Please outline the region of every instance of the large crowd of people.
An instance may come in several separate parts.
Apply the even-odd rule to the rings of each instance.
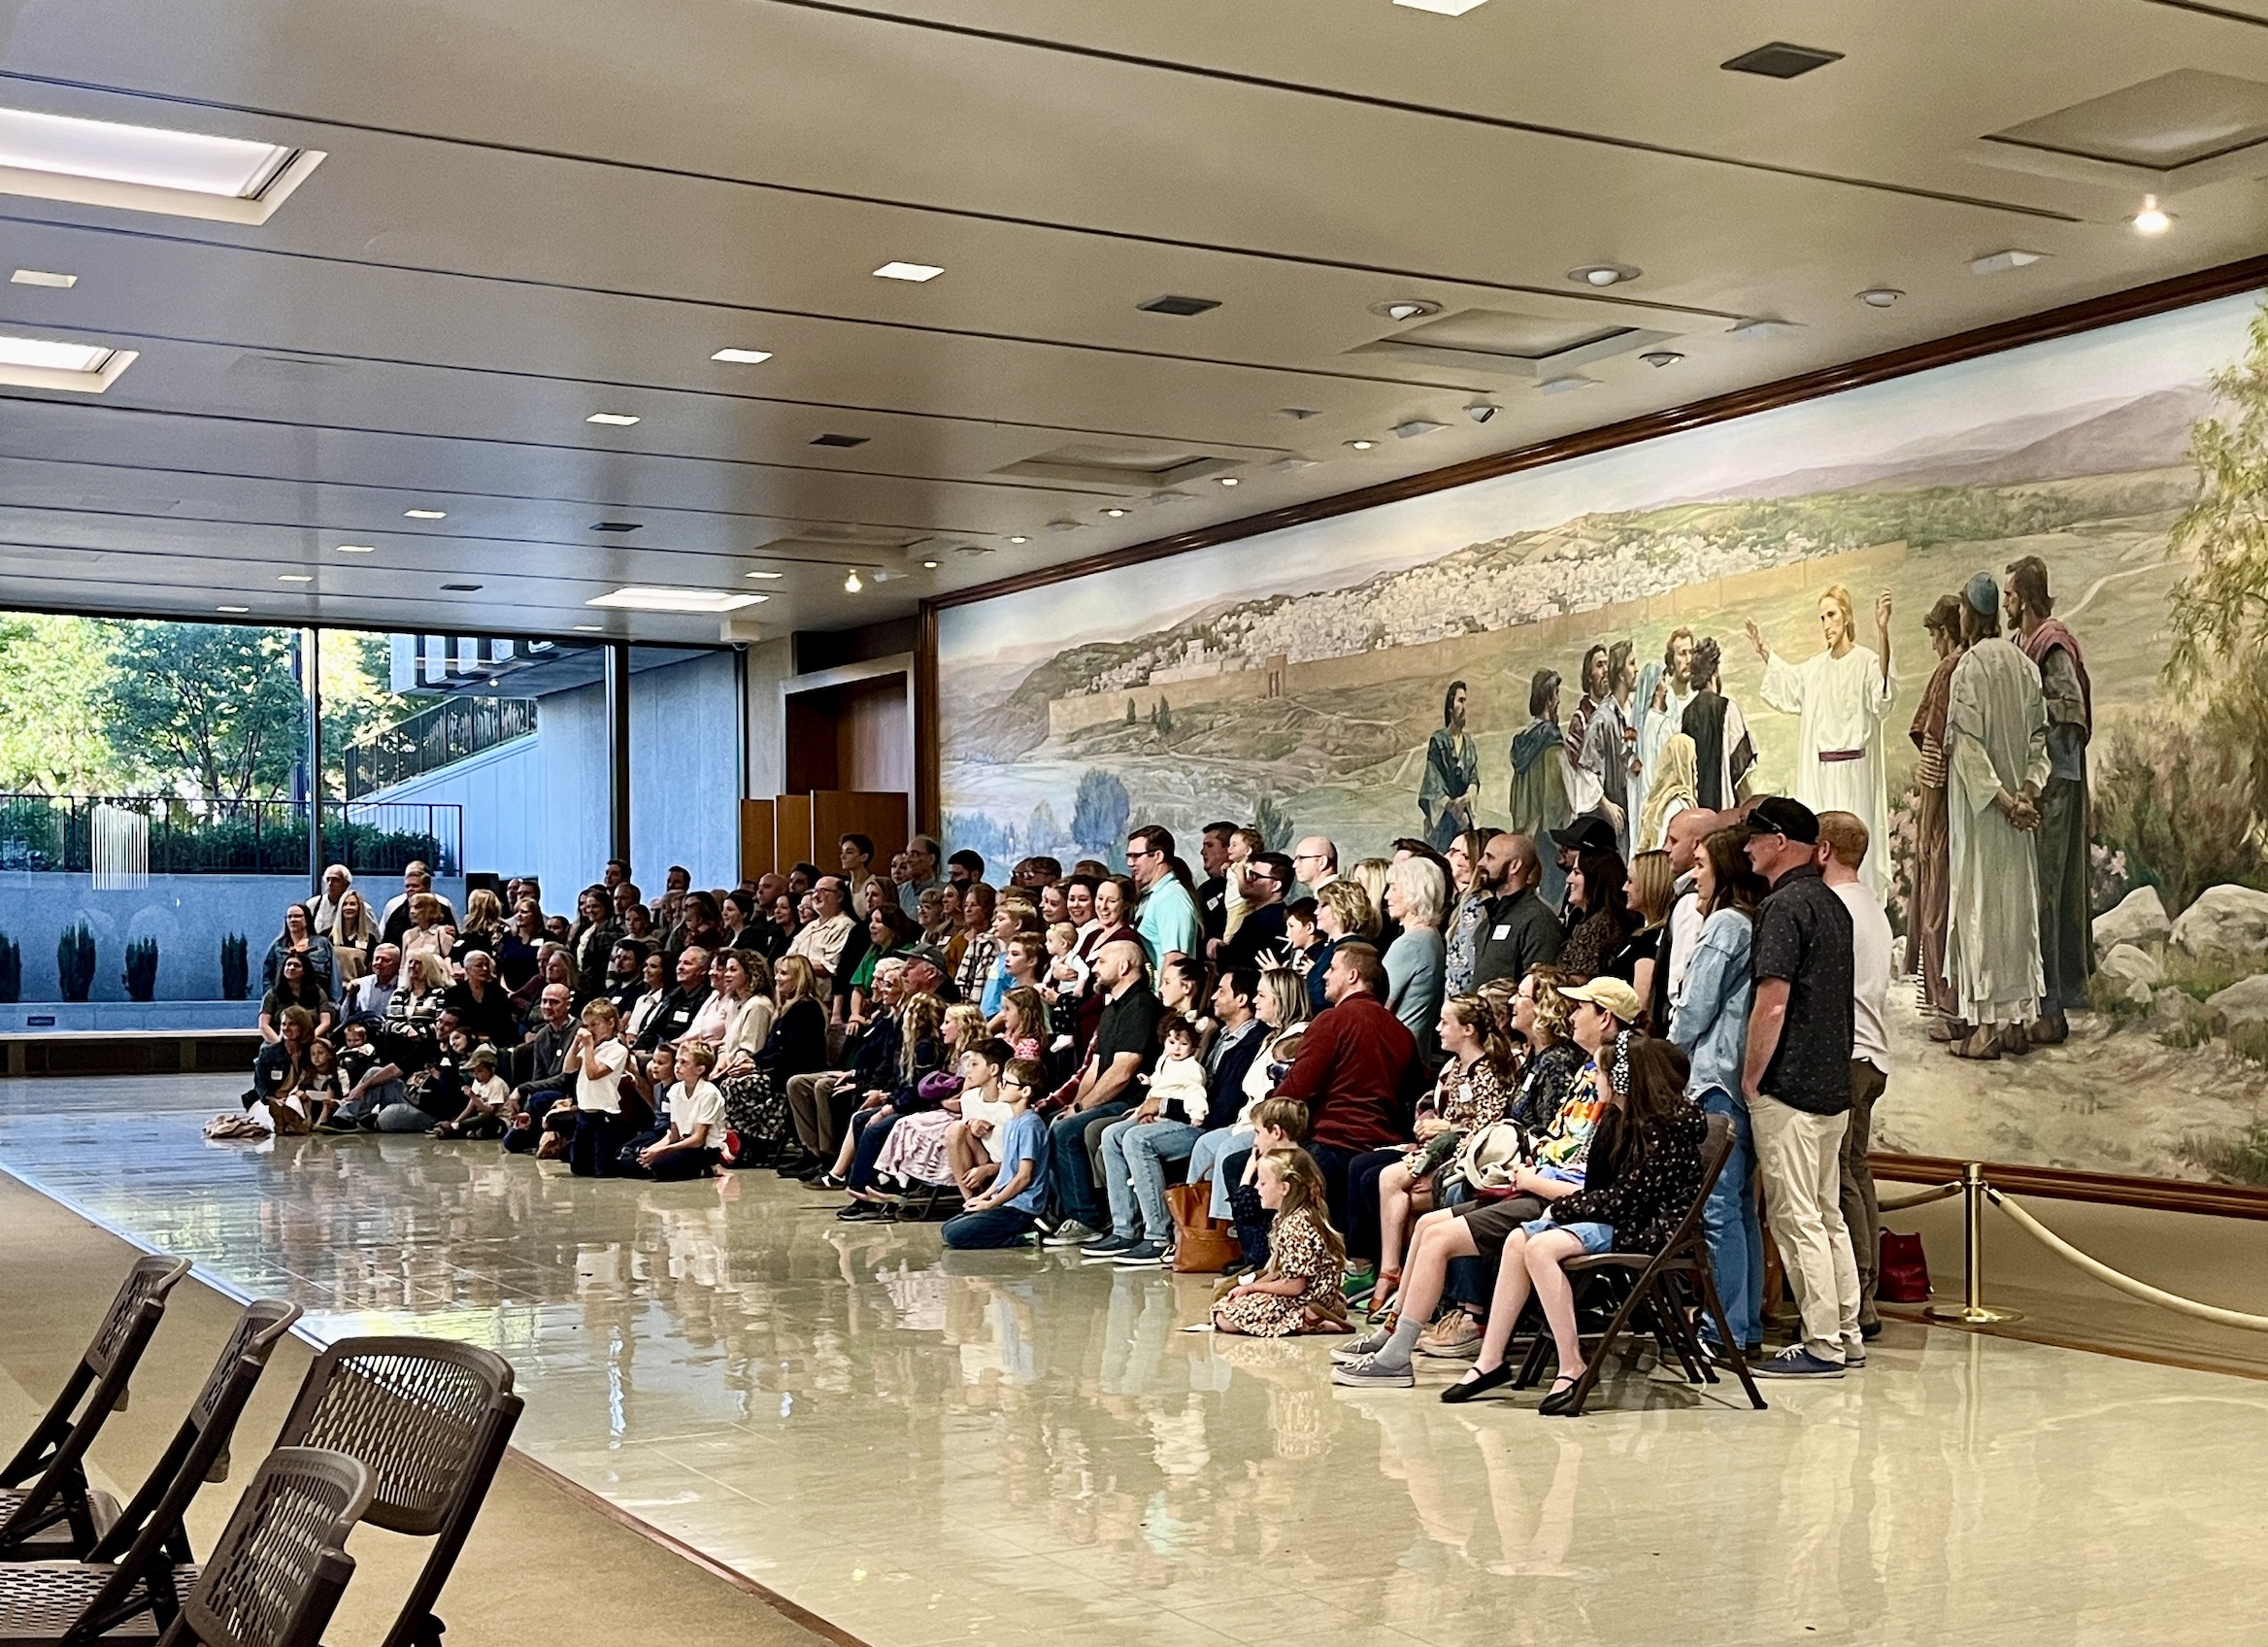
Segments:
[[[1565,1406],[1585,1363],[1566,1260],[1584,1253],[1658,1251],[1700,1195],[1706,1117],[1725,1116],[1732,1149],[1703,1212],[1729,1343],[1710,1347],[1772,1376],[1836,1378],[1866,1361],[1875,1237],[1868,1116],[1885,1082],[1889,927],[1862,879],[1873,843],[1862,820],[1771,795],[1724,811],[1685,805],[1663,824],[1662,845],[1625,860],[1614,824],[1593,810],[1542,836],[1475,828],[1346,865],[1320,835],[1279,853],[1252,827],[1205,826],[1192,868],[1166,827],[1132,829],[1125,869],[1027,857],[995,889],[982,857],[918,836],[880,866],[868,838],[844,835],[831,872],[807,863],[724,891],[697,891],[679,867],[650,900],[619,860],[554,917],[533,880],[471,891],[460,914],[414,862],[380,909],[337,867],[315,898],[288,908],[264,962],[263,1045],[244,1105],[280,1132],[411,1132],[563,1160],[574,1174],[670,1179],[762,1167],[837,1199],[842,1221],[937,1221],[949,1248],[1045,1246],[1100,1265],[1225,1269],[1211,1314],[1217,1331],[1263,1336],[1363,1330],[1334,1352],[1338,1382],[1407,1387],[1415,1355],[1471,1359],[1443,1399],[1469,1400],[1511,1379],[1508,1344],[1532,1296],[1558,1357],[1547,1412]],[[1802,1322],[1793,1343],[1765,1356],[1758,1187]]]

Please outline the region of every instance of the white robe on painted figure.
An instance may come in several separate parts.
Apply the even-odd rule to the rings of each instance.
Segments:
[[[1881,658],[1870,648],[1854,645],[1841,658],[1824,650],[1796,665],[1772,653],[1765,665],[1759,696],[1772,708],[1799,716],[1793,796],[1815,812],[1847,811],[1859,818],[1869,830],[1870,846],[1860,877],[1879,903],[1884,898],[1880,867],[1887,859],[1889,839],[1884,722],[1896,697],[1896,678],[1884,681]],[[1822,760],[1821,753],[1862,751],[1856,759]]]
[[[1959,659],[1951,676],[1947,729],[1950,919],[1944,976],[1955,992],[1960,1018],[1974,1025],[2023,1025],[2038,1016],[2044,979],[2039,931],[2035,837],[2015,827],[1992,803],[2002,790],[2017,795],[2027,782],[2044,786],[2050,773],[2046,708],[2039,670],[2018,647],[2002,637],[1983,639]]]
[[[1641,771],[1638,792],[1642,811],[1645,797],[1651,797],[1654,784],[1659,775],[1661,753],[1669,738],[1682,732],[1684,713],[1696,694],[1691,689],[1680,692],[1674,678],[1669,681],[1666,709],[1657,713],[1651,709],[1652,684],[1642,681],[1639,704],[1644,711],[1639,729]]]

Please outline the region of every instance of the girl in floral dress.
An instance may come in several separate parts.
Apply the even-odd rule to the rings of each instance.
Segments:
[[[1269,1263],[1255,1278],[1229,1289],[1213,1307],[1214,1326],[1221,1332],[1259,1337],[1278,1337],[1306,1332],[1342,1332],[1348,1330],[1341,1284],[1345,1256],[1344,1241],[1328,1222],[1324,1188],[1318,1168],[1303,1150],[1269,1151],[1259,1161],[1258,1181],[1261,1203],[1275,1213]]]

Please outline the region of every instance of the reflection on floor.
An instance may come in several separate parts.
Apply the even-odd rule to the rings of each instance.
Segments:
[[[1896,1324],[1860,1376],[1777,1391],[1770,1413],[1637,1373],[1610,1387],[1616,1407],[1573,1423],[1537,1418],[1532,1397],[1451,1409],[1418,1392],[1335,1391],[1323,1340],[1253,1344],[1178,1330],[1202,1316],[1204,1283],[1028,1254],[941,1257],[934,1228],[837,1225],[818,1196],[760,1173],[673,1187],[578,1181],[485,1147],[389,1137],[205,1145],[197,1122],[233,1102],[222,1081],[0,1082],[0,1164],[104,1220],[250,1287],[298,1297],[320,1333],[410,1327],[489,1343],[517,1362],[530,1402],[518,1440],[536,1458],[880,1647],[951,1642],[1214,1643],[1292,1630],[1309,1642],[1703,1642],[2221,1641],[2250,1632],[2268,1599],[2258,1550],[2268,1517],[2268,1391],[2252,1382]]]

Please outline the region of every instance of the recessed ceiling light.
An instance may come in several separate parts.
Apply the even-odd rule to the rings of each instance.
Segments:
[[[1885,309],[1893,307],[1905,293],[1899,288],[1876,287],[1862,290],[1856,294],[1858,300],[1873,308]]]
[[[1579,391],[1593,387],[1597,387],[1598,381],[1582,375],[1568,375],[1545,381],[1538,386],[1542,393],[1552,394]]]
[[[1395,5],[1423,12],[1449,17],[1459,17],[1476,9],[1486,0],[1392,0]]]
[[[934,558],[925,558],[921,563],[925,569],[936,569],[940,566],[940,562]]]
[[[1723,70],[1784,80],[1796,78],[1843,58],[1844,53],[1780,42],[1773,42],[1724,61],[1720,66]]]
[[[863,585],[856,570],[852,569],[847,574],[843,587],[846,591],[854,594],[862,590]]]
[[[716,352],[709,357],[714,361],[731,363],[757,364],[773,358],[771,352],[732,348],[725,348]]]
[[[1012,535],[1006,540],[1013,545],[1020,545],[1028,543],[1028,537],[1021,535]],[[963,551],[966,553],[971,551]]]
[[[1968,265],[1973,274],[1987,275],[2026,266],[2042,260],[2049,254],[2018,249],[2009,249],[1977,258]]]
[[[1602,288],[1637,280],[1643,272],[1634,266],[1599,264],[1584,266],[1569,271],[1567,278],[1573,282]]]
[[[1217,478],[1217,484],[1225,487],[1233,487],[1241,484],[1238,476],[1222,476]]]
[[[279,574],[277,581],[281,583],[305,585],[314,582],[313,576],[309,574]]]
[[[2145,195],[2142,207],[2128,221],[2137,233],[2147,236],[2154,236],[2166,233],[2174,218],[2159,206],[2156,196]]]
[[[587,423],[614,426],[625,427],[634,425],[641,420],[639,416],[602,412],[589,415],[585,420]]]
[[[440,586],[441,589],[448,592],[478,592],[484,587],[481,584],[469,583],[448,583]]]
[[[832,433],[822,433],[808,443],[816,447],[839,449],[849,449],[866,444],[870,437]]]
[[[1400,322],[1440,314],[1443,306],[1437,302],[1425,299],[1407,298],[1381,302],[1370,306],[1369,313]]]
[[[604,626],[595,624],[579,624],[573,626],[576,632],[596,633],[604,632]]]
[[[627,586],[584,602],[587,606],[668,613],[715,613],[736,609],[767,600],[767,595],[678,588]]]
[[[1110,518],[1122,518],[1128,513],[1123,507],[1112,506],[1102,510],[1101,513]]]
[[[250,607],[242,605],[220,605],[216,608],[217,612],[223,614],[239,615],[249,613]]]
[[[116,350],[104,345],[17,336],[0,336],[0,383],[23,387],[101,394],[138,356],[137,352]]]
[[[1657,369],[1675,364],[1684,358],[1684,354],[1678,352],[1665,350],[1655,350],[1640,354],[1640,360]]]
[[[350,555],[371,555],[377,553],[375,546],[345,544],[336,546],[336,553]]]
[[[872,271],[875,277],[916,283],[925,283],[945,273],[944,267],[908,261],[892,260]]]
[[[447,512],[425,508],[413,508],[405,511],[405,518],[422,521],[439,521],[447,518]]]
[[[1183,295],[1167,294],[1145,301],[1137,305],[1138,310],[1180,317],[1189,317],[1209,312],[1221,306],[1219,300]]]
[[[776,570],[752,570],[743,575],[748,579],[773,581],[782,579],[785,574]]]
[[[0,192],[250,223],[261,223],[323,158],[323,153],[257,141],[50,115],[17,109],[0,109]]]
[[[1443,424],[1437,421],[1421,419],[1414,419],[1392,426],[1392,432],[1398,437],[1406,440],[1418,437],[1442,428]]]
[[[33,286],[67,289],[75,286],[79,277],[75,275],[29,269],[17,269],[11,278],[13,284]]]
[[[1358,452],[1371,450],[1377,445],[1375,441],[1368,439],[1354,439],[1345,443],[1348,447]]]

